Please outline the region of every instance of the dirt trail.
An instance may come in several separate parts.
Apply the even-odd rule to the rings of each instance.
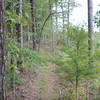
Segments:
[[[37,72],[35,74],[31,69],[27,69],[23,72],[25,73],[22,73],[22,80],[24,84],[20,85],[17,85],[16,88],[16,100],[54,100],[52,99],[55,93],[55,90],[54,90],[57,86],[58,88],[59,82],[59,80],[57,76],[53,71],[54,71],[55,65],[51,63],[49,63],[48,66],[42,66],[41,68],[41,66],[37,68]],[[49,48],[45,48],[46,51],[50,52],[53,50],[50,47]],[[7,100],[13,100],[12,97],[9,96]]]
[[[32,72],[28,70],[28,72],[27,70],[23,76],[23,82],[25,82],[25,85],[22,85],[18,87],[17,95],[16,100],[52,100],[52,98],[54,95],[54,89],[58,84],[58,78],[54,72],[53,73],[55,65],[53,64],[49,64],[48,67],[40,67],[37,72],[37,76],[34,76]],[[11,100],[10,98],[9,100]]]
[[[56,74],[53,72],[55,67],[55,65],[53,64],[49,64],[48,67],[40,67],[37,73],[37,75],[34,79],[34,74],[33,76],[31,70],[30,72],[26,72],[23,78],[23,81],[27,84],[24,86],[20,86],[19,88],[19,92],[18,90],[20,97],[17,97],[17,100],[52,100],[53,97],[55,92],[54,90],[56,86],[57,86],[59,82],[58,83],[58,78]]]
[[[51,100],[49,99],[53,97],[54,89],[58,82],[57,83],[58,79],[58,78],[53,71],[55,66],[54,64],[49,64],[48,69],[48,86],[46,94],[44,95],[44,99],[42,100]]]

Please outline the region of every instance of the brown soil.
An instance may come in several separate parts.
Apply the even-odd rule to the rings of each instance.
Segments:
[[[47,68],[41,67],[38,69],[37,74],[32,72],[32,71],[27,69],[26,72],[25,70],[22,76],[22,81],[26,84],[21,85],[17,85],[16,88],[16,100],[51,100],[52,96],[53,98],[54,92],[54,88],[58,85],[59,81],[58,83],[58,78],[53,71],[54,69],[54,64],[49,64]],[[6,100],[13,100],[13,97],[10,97]],[[45,88],[43,86],[44,84]],[[47,84],[47,88],[46,86]]]
[[[59,87],[59,80],[57,76],[53,71],[55,67],[55,65],[53,64],[49,64],[48,67],[39,67],[36,73],[35,73],[30,69],[26,69],[22,75],[22,81],[25,83],[22,85],[16,85],[16,98],[15,100],[52,100],[52,98],[54,95],[55,90],[54,92],[55,87]],[[7,100],[14,100],[13,97],[11,97],[9,96]],[[49,52],[52,51],[51,49]],[[50,48],[47,50],[48,51]]]
[[[53,95],[55,86],[56,86],[58,82],[58,78],[53,71],[54,69],[54,65],[53,64],[49,64],[48,71],[48,88],[46,94],[44,95],[44,99],[42,100],[50,100],[50,99]]]

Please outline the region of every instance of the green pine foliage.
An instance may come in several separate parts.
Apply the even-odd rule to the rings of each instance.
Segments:
[[[59,66],[56,70],[56,72],[62,72],[66,73],[65,77],[66,81],[67,79],[70,80],[75,80],[75,79],[78,74],[79,79],[87,79],[91,77],[91,78],[95,78],[96,72],[95,73],[95,69],[96,71],[95,66],[89,66],[88,61],[89,63],[88,50],[88,36],[86,31],[85,33],[85,30],[83,28],[75,27],[76,26],[72,27],[74,26],[70,27],[69,36],[71,40],[71,45],[70,47],[65,45],[62,45],[60,48],[61,52],[62,52],[55,60],[56,64]]]
[[[77,4],[75,0],[34,0],[35,2],[34,6],[33,17],[32,15],[32,10],[30,0],[22,0],[22,8],[19,10],[22,10],[22,15],[18,14],[19,13],[20,13],[17,8],[21,8],[17,6],[20,2],[20,0],[5,0],[6,11],[5,14],[5,24],[6,28],[5,39],[6,63],[6,70],[7,68],[6,78],[9,86],[16,89],[13,85],[21,83],[22,79],[21,78],[22,73],[23,75],[24,70],[31,69],[34,73],[39,67],[48,66],[47,63],[49,62],[56,65],[55,69],[55,73],[62,79],[67,82],[72,84],[65,89],[66,91],[64,98],[70,100],[75,100],[76,96],[75,92],[76,92],[75,88],[77,88],[78,94],[81,98],[81,100],[86,98],[85,96],[86,94],[81,91],[81,85],[83,89],[87,85],[85,82],[89,81],[89,85],[87,88],[91,90],[91,93],[95,96],[100,95],[100,94],[96,91],[100,89],[100,38],[99,36],[100,32],[96,32],[95,43],[93,44],[95,49],[94,48],[93,54],[90,58],[89,56],[88,43],[89,38],[88,37],[88,33],[84,27],[76,26],[70,23],[70,17],[72,14],[74,8],[79,6],[81,5]],[[97,12],[94,19],[96,25],[99,30],[100,26],[100,11],[97,11]],[[34,46],[33,39],[36,43],[36,50],[32,49],[33,44]],[[94,97],[93,96],[94,100],[99,100],[100,98]],[[18,61],[21,62],[21,63],[18,68]],[[38,53],[39,45],[41,49],[40,52],[39,51]],[[46,67],[47,71],[48,74],[48,67]],[[21,46],[21,42],[23,42],[22,45],[22,49]],[[50,50],[54,48],[54,51]],[[50,5],[51,7],[51,12],[50,9]],[[32,16],[33,18],[34,15],[34,22]],[[45,77],[43,80],[45,81]],[[64,32],[63,30],[64,27]],[[41,42],[40,44],[38,43]]]
[[[86,31],[85,32],[84,28],[76,26],[70,26],[68,35],[70,39],[71,44],[70,46],[68,45],[64,45],[60,46],[60,50],[58,56],[53,59],[53,61],[57,66],[55,70],[55,71],[60,77],[61,78],[68,81],[72,82],[76,84],[76,81],[78,81],[77,85],[78,85],[77,87],[81,85],[79,84],[85,83],[81,81],[90,80],[95,81],[94,83],[96,82],[96,80],[94,79],[100,80],[98,77],[100,72],[100,67],[97,67],[98,62],[100,58],[99,54],[100,54],[98,50],[98,54],[97,52],[92,56],[93,61],[94,60],[91,65],[90,67],[89,61],[90,59],[88,55],[88,35]],[[98,56],[96,56],[95,55],[97,53],[97,55]],[[100,86],[98,83],[98,87]],[[80,94],[79,90],[78,88],[78,91]],[[96,57],[94,58],[94,55]],[[93,84],[93,85],[94,87],[95,85]]]

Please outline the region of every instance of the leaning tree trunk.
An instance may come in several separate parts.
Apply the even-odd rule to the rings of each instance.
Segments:
[[[5,66],[4,53],[4,36],[5,30],[4,25],[5,27],[4,23],[5,24],[4,20],[5,16],[5,9],[4,4],[4,0],[0,0],[0,100],[5,100],[5,80],[4,82],[5,76]]]
[[[93,52],[93,44],[94,38],[93,25],[93,0],[88,0],[88,34],[89,40],[88,41],[89,51],[89,55],[90,57]]]
[[[36,27],[36,23],[35,10],[35,0],[30,0],[31,6],[31,10],[32,22],[32,30],[33,34],[32,37],[33,45],[33,49],[36,49],[36,42],[35,37]]]

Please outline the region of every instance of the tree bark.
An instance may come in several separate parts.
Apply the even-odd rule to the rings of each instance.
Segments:
[[[54,51],[54,44],[53,46],[54,42],[53,44],[54,39],[53,34],[53,17],[51,15],[50,19],[50,24],[51,28],[50,26],[51,30],[50,29],[51,36],[52,41],[51,39],[52,42],[51,44],[52,48],[52,51]],[[50,14],[52,14],[52,5],[50,0],[49,1],[49,10]]]
[[[69,29],[70,21],[69,16],[70,18],[70,0],[68,0],[67,4],[68,2],[67,8],[68,6],[67,11],[67,32],[69,35]],[[67,38],[67,44],[70,48],[71,44],[71,41],[68,35]]]
[[[62,16],[62,20],[63,24],[62,22],[63,27],[63,31],[62,31],[64,35],[64,26],[65,22],[64,17],[64,9],[63,4],[63,0],[61,0],[61,4]]]
[[[4,48],[4,40],[5,26],[5,7],[4,3],[5,1],[4,0],[0,0],[0,100],[5,100],[5,62],[4,55],[5,57]]]
[[[76,96],[76,100],[78,100],[78,76],[76,76],[76,82],[75,91],[76,93],[75,92]]]
[[[93,25],[93,0],[88,0],[88,33],[89,41],[88,39],[89,52],[90,52],[89,55],[90,57],[92,52],[93,54],[93,44],[94,38]]]
[[[55,0],[55,4],[56,16],[56,30],[58,33],[58,13],[57,15],[58,11],[57,1]]]
[[[20,48],[23,48],[23,28],[22,23],[21,25],[20,23],[16,25],[16,32],[18,41],[20,45]],[[21,17],[22,19],[22,3],[23,1],[22,0],[18,0],[18,3],[16,11],[17,15]]]
[[[19,44],[19,48],[22,49],[23,47],[23,27],[21,23],[17,23],[19,24],[16,24],[16,32],[17,40]],[[22,19],[22,5],[23,1],[22,0],[18,0],[17,8],[16,11],[17,15],[21,17]],[[20,55],[20,58],[17,62],[17,66],[18,66],[22,65],[23,59],[22,60],[22,55]]]
[[[55,17],[56,29],[57,38],[56,38],[58,42],[59,38],[58,31],[58,5],[57,0],[55,0],[55,13],[56,11]]]
[[[30,0],[31,6],[31,10],[32,22],[32,30],[33,34],[32,37],[33,45],[33,49],[36,49],[36,42],[35,37],[36,27],[36,23],[35,10],[35,0]]]
[[[67,13],[67,23],[69,26],[70,21],[69,23],[70,20],[69,18],[70,12],[70,0],[68,0],[68,4]]]

